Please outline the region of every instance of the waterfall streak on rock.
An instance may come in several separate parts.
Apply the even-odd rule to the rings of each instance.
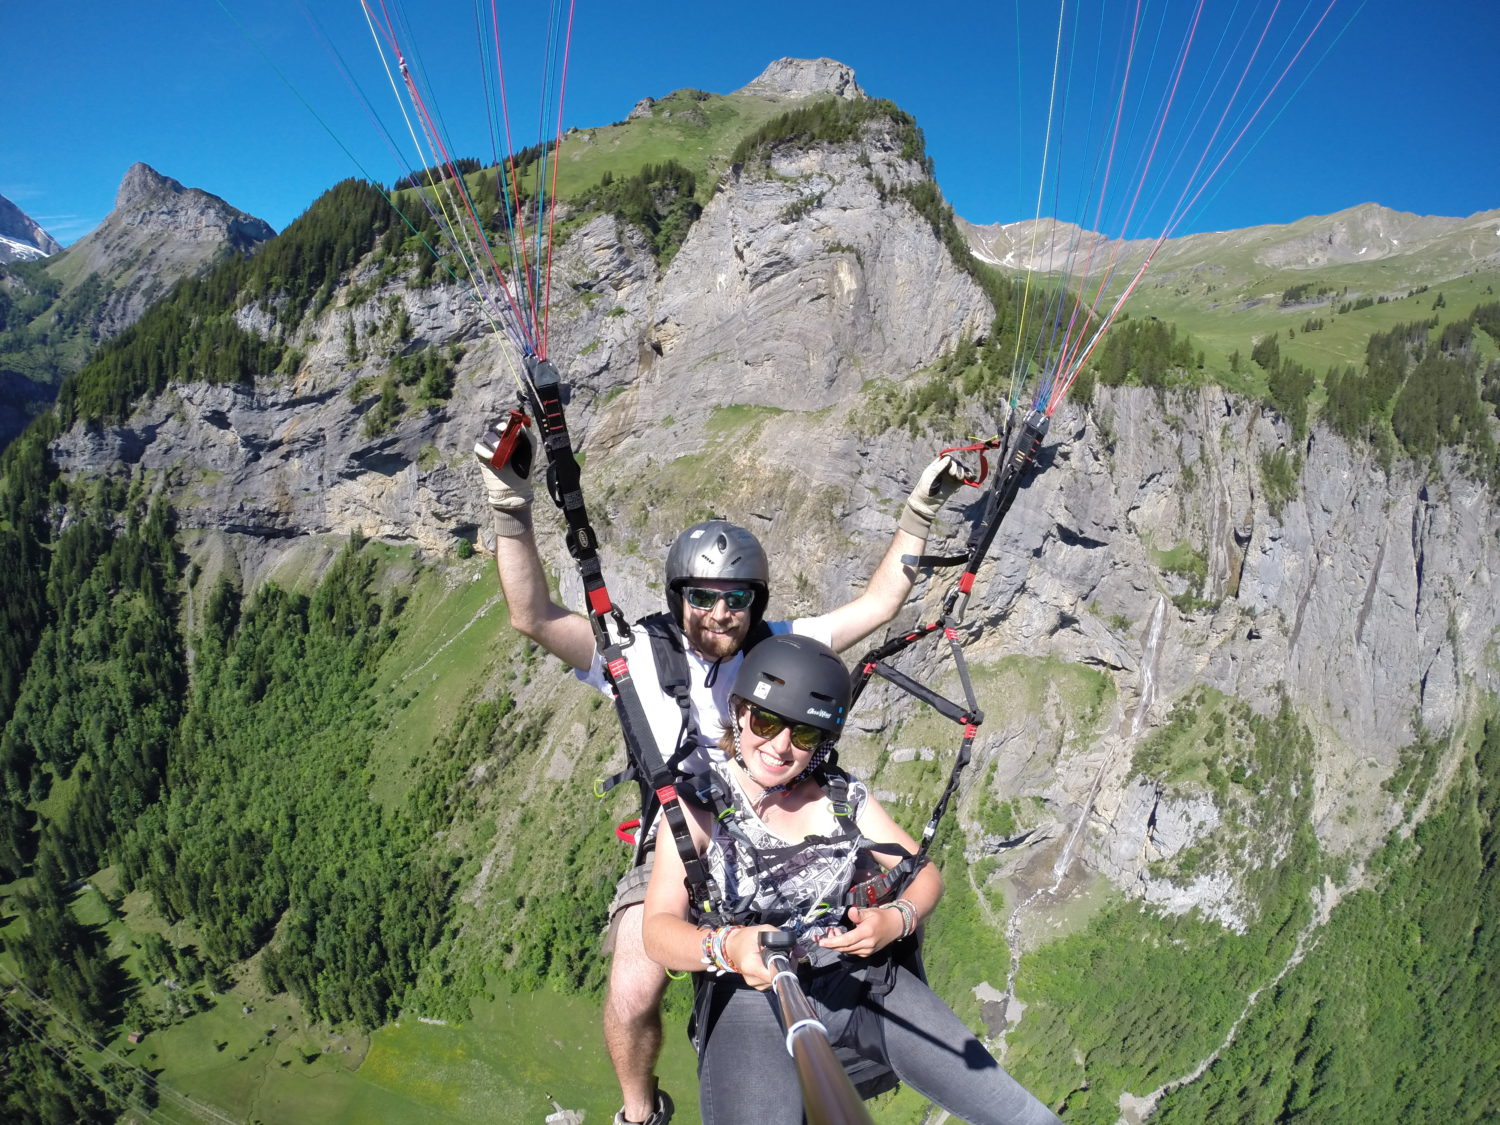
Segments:
[[[1007,1017],[1005,1028],[998,1037],[998,1048],[1003,1058],[1005,1040],[1011,1027],[1015,1026],[1024,1008],[1015,995],[1015,984],[1022,952],[1020,927],[1022,918],[1038,897],[1056,895],[1071,864],[1077,842],[1086,823],[1103,778],[1111,769],[1122,750],[1131,751],[1145,726],[1156,691],[1156,664],[1160,654],[1165,622],[1167,601],[1163,595],[1157,599],[1148,627],[1142,659],[1138,701],[1127,734],[1106,757],[1096,774],[1073,829],[1053,870],[1054,880],[1050,886],[1038,889],[1015,908],[1006,926],[1006,939],[1011,954],[1005,992]]]

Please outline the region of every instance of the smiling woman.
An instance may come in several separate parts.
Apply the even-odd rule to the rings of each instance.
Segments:
[[[787,935],[800,962],[799,982],[831,1044],[876,1066],[871,1082],[891,1073],[966,1121],[1029,1125],[1058,1121],[1053,1113],[1011,1078],[921,977],[916,930],[941,898],[942,880],[935,867],[913,858],[917,847],[862,783],[830,763],[852,693],[847,670],[831,649],[805,636],[781,635],[763,641],[748,653],[733,683],[729,724],[721,744],[730,760],[715,764],[690,807],[692,837],[725,910],[708,916],[690,899],[681,858],[671,849],[660,849],[646,899],[645,944],[654,960],[671,970],[696,972],[695,1035],[699,1053],[700,1105],[704,1122],[800,1122],[804,1112],[797,1067],[784,1044],[782,1027],[766,993],[778,976],[760,954],[766,935]]]

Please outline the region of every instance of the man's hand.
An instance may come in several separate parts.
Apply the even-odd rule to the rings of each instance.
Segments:
[[[474,451],[479,464],[488,502],[495,511],[497,533],[513,537],[529,530],[533,488],[530,478],[533,456],[533,447],[524,416],[515,411],[506,417],[490,425],[475,443]]]
[[[898,525],[903,530],[924,540],[928,535],[933,521],[943,504],[966,479],[965,468],[952,456],[944,453],[925,468],[909,496]]]

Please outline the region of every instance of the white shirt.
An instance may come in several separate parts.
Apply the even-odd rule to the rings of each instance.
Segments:
[[[718,739],[728,714],[731,689],[744,656],[743,649],[719,662],[717,667],[688,647],[686,654],[693,724],[697,733],[697,747],[686,756],[678,768],[689,774],[704,773],[710,761],[725,761],[725,756],[718,746]],[[649,636],[644,630],[634,629],[635,642],[625,650],[629,670],[659,752],[665,760],[672,756],[682,724],[682,712],[674,699],[662,689]],[[795,633],[831,646],[831,629],[824,616],[767,623],[773,635]],[[589,671],[575,670],[576,677],[613,698],[613,691],[605,675],[601,655],[596,651]],[[713,684],[708,684],[709,673],[714,672]]]

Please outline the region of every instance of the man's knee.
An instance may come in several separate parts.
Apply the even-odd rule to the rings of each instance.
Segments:
[[[618,1016],[627,1018],[653,1012],[659,1005],[668,983],[665,971],[647,956],[641,937],[640,921],[641,907],[632,907],[624,913],[635,916],[620,919],[621,924],[616,932],[607,988],[607,1006]]]

